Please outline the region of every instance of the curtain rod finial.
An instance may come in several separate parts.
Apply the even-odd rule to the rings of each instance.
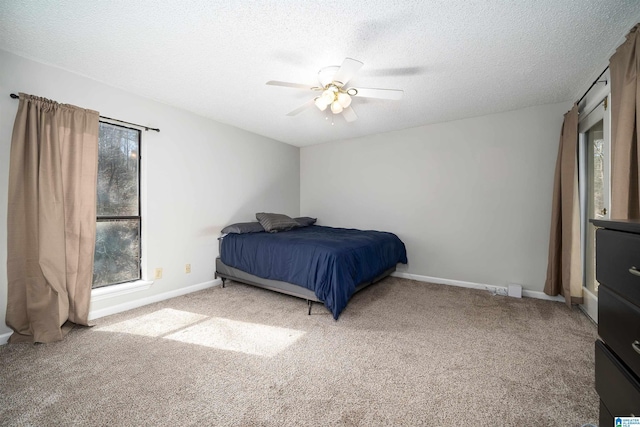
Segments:
[[[18,99],[19,97],[19,96],[13,93],[12,94],[11,92],[10,97],[14,99]]]

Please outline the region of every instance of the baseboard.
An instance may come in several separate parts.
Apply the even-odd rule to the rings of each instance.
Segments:
[[[439,278],[435,277],[419,275],[397,271],[391,274],[394,277],[403,278],[418,281],[453,286],[469,288],[475,289],[486,290],[494,294],[506,296],[509,293],[507,287],[496,286],[492,285],[463,281]],[[525,297],[562,302],[566,302],[563,296],[549,296],[542,292],[522,289],[522,295]]]
[[[0,345],[4,345],[7,344],[9,339],[12,334],[12,332],[10,332],[0,335]]]
[[[129,310],[165,300],[210,288],[221,284],[221,278],[182,288],[160,294],[134,300],[124,303],[97,310],[91,310],[89,314],[89,320],[95,319]]]
[[[598,300],[597,296],[592,293],[587,289],[583,289],[583,304],[579,305],[580,309],[595,323],[598,324]]]

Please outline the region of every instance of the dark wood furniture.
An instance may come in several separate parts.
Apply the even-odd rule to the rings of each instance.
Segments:
[[[600,426],[614,426],[614,417],[623,416],[640,416],[640,221],[616,221],[592,220],[593,224],[599,228],[596,232],[596,278],[600,285],[598,291],[598,330],[599,338],[595,345],[595,379],[596,389],[600,397],[600,411],[599,422]]]

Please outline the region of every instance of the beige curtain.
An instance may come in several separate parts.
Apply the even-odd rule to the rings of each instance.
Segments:
[[[579,194],[578,181],[578,107],[575,103],[573,108],[565,114],[561,135],[555,173],[547,274],[544,291],[546,294],[554,296],[560,294],[564,296],[567,305],[582,303],[582,276],[580,242]]]
[[[640,153],[638,149],[638,124],[640,112],[638,104],[640,99],[640,87],[638,83],[638,68],[640,59],[639,24],[634,27],[627,36],[626,40],[616,51],[610,59],[611,89],[611,152],[612,156],[611,181],[611,217],[617,219],[640,219],[640,178],[638,165],[640,158]]]
[[[96,218],[96,184],[99,116],[97,112],[55,102],[21,93],[11,141],[9,180],[7,261],[8,295],[6,322],[14,331],[9,342],[49,342],[61,340],[71,325],[67,321],[77,324],[87,325],[91,292]]]

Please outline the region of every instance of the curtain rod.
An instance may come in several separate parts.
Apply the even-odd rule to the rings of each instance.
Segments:
[[[589,92],[597,83],[602,82],[599,80],[602,76],[609,68],[609,66],[607,66],[593,82],[577,102],[578,106],[580,103],[586,96]],[[607,80],[604,80],[604,83],[607,84]]]
[[[153,131],[160,132],[160,128],[152,128],[147,126],[141,125],[134,123],[121,120],[108,117],[104,116],[99,116],[100,118],[115,121],[121,123],[137,126],[143,128],[147,131]],[[19,96],[11,92],[10,97],[13,99],[19,99]]]

